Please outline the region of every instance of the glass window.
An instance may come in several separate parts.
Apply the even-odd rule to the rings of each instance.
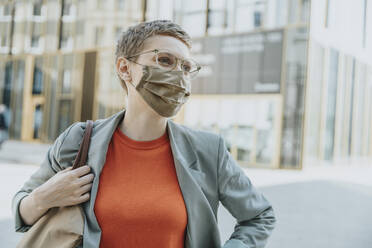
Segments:
[[[342,130],[340,135],[335,137],[340,140],[339,144],[335,144],[338,151],[341,156],[348,156],[349,150],[349,126],[351,122],[350,119],[351,118],[350,114],[351,100],[352,96],[351,94],[353,90],[353,61],[352,57],[348,55],[345,55],[339,58],[343,60],[342,69],[341,73],[340,82],[338,82],[338,86],[341,91],[339,95],[340,97],[340,103],[343,104],[339,107],[342,117],[338,127]]]
[[[40,0],[36,0],[33,5],[33,15],[35,16],[39,16],[41,15],[42,1]]]
[[[254,14],[254,26],[255,28],[260,27],[261,27],[262,23],[262,13],[258,11],[255,11]]]
[[[306,143],[306,158],[319,159],[319,149],[320,139],[319,135],[320,125],[321,102],[319,99],[322,95],[323,78],[324,68],[324,48],[319,45],[318,43],[314,42],[310,52],[309,53],[311,54],[309,62],[309,73],[308,82],[309,82],[307,90],[307,99],[308,103],[306,106],[306,119],[307,124],[305,141]]]
[[[300,8],[299,4],[299,0],[289,0],[289,4],[288,19],[288,23],[296,23],[297,19],[298,20],[299,6]]]
[[[84,35],[84,32],[85,20],[77,20],[76,23],[76,28],[75,32],[77,32],[74,34],[79,35]]]
[[[197,12],[199,13],[194,13],[186,14],[183,16],[182,23],[183,28],[188,32],[190,36],[195,37],[199,37],[204,35],[205,33],[206,18],[205,13],[201,12]]]
[[[238,94],[249,93],[280,93],[281,72],[282,62],[282,50],[283,36],[282,31],[268,31],[243,34],[204,37],[199,39],[193,39],[197,46],[198,50],[193,53],[198,59],[202,65],[202,69],[198,77],[193,80],[193,93],[203,94],[208,93],[223,93],[230,94],[234,93]]]
[[[196,12],[204,10],[205,12],[207,5],[206,7],[207,1],[194,0],[184,1],[179,0],[181,3],[182,1],[182,9],[186,12],[190,13],[191,12]]]
[[[68,99],[64,99],[59,101],[58,121],[58,134],[62,133],[72,122],[73,109],[72,108],[72,100]]]
[[[7,45],[8,28],[8,25],[10,25],[6,22],[0,22],[0,47],[6,47]]]
[[[289,5],[288,1],[290,0],[283,0],[279,1],[275,1],[275,16],[273,19],[270,15],[269,18],[271,19],[271,23],[273,27],[281,27],[287,24],[288,22],[288,13]]]
[[[72,15],[72,1],[70,0],[64,0],[63,3],[63,14],[64,16],[68,16]]]
[[[367,4],[367,0],[364,0],[364,4],[363,17],[363,25],[362,42],[362,46],[365,47],[366,47],[366,37],[367,21],[367,8],[368,8]]]
[[[71,71],[70,69],[66,69],[63,71],[62,78],[63,78],[62,81],[62,92],[65,93],[69,93],[71,90]]]
[[[146,3],[146,20],[163,19],[175,20],[174,19],[174,10],[175,10],[174,6],[176,3],[176,1],[170,0],[147,0]]]
[[[50,57],[50,61],[51,61],[49,70],[50,74],[50,85],[48,94],[46,94],[47,99],[46,99],[49,104],[49,113],[47,113],[49,118],[47,118],[49,127],[48,130],[48,138],[51,142],[52,141],[56,139],[58,134],[56,132],[57,126],[57,122],[58,110],[56,106],[58,102],[57,102],[56,98],[58,89],[58,73],[60,65],[59,63],[60,57],[59,55],[53,55]]]
[[[367,141],[367,151],[368,155],[372,155],[372,111],[372,67],[369,66],[367,76],[367,85],[368,97],[366,97],[368,101],[369,104],[366,105],[367,121],[369,128],[367,128],[367,130],[368,134],[366,135]]]
[[[42,69],[43,63],[43,58],[39,57],[38,56],[35,60],[34,70],[33,83],[32,94],[42,94],[43,90],[43,67]]]
[[[208,19],[208,33],[213,34],[215,34],[222,33],[225,28],[227,24],[226,15],[225,10],[212,10],[209,12]]]
[[[279,127],[276,123],[279,117],[279,111],[277,98],[252,98],[248,96],[246,98],[226,97],[226,96],[219,98],[202,96],[204,97],[194,97],[185,105],[184,116],[184,124],[199,129],[219,133],[223,136],[229,150],[238,161],[247,163],[251,165],[259,164],[268,167],[273,166],[275,158],[279,153],[279,147],[276,147],[276,137],[278,137]]]
[[[285,50],[287,54],[285,63],[286,67],[285,92],[282,93],[285,95],[284,106],[281,147],[281,165],[284,167],[288,167],[292,168],[299,167],[301,162],[301,154],[303,142],[302,131],[303,126],[304,102],[304,94],[306,74],[307,55],[308,31],[306,28],[293,28],[288,30],[287,34],[286,47],[289,49]]]
[[[35,106],[34,115],[34,127],[33,138],[35,139],[39,139],[40,137],[40,128],[42,124],[43,114],[43,112],[42,105],[39,104]]]
[[[99,26],[95,28],[95,45],[99,46],[102,45],[103,45],[103,41],[104,27],[100,26]]]
[[[39,42],[42,32],[42,23],[38,23],[34,22],[32,26],[32,30],[31,43],[31,47],[35,47],[35,48],[39,47]]]
[[[236,30],[239,31],[246,31],[253,30],[253,29],[261,27],[263,24],[263,18],[266,6],[266,1],[237,1],[236,10]]]
[[[335,123],[336,104],[337,94],[337,89],[338,79],[337,81],[338,73],[338,51],[331,49],[330,54],[329,75],[327,89],[326,118],[326,122],[324,142],[325,142],[324,147],[324,160],[332,160],[334,152],[334,145]]]
[[[309,22],[310,14],[310,0],[301,0],[301,20],[299,21],[305,22]]]
[[[184,29],[193,37],[200,36],[204,36],[206,29],[206,1],[193,0],[189,1],[184,1],[178,0],[175,4],[175,18],[176,22],[181,24]]]
[[[227,4],[226,0],[210,0],[210,4],[208,14],[208,33],[211,34],[217,34],[221,33],[227,28],[228,22],[228,12]]]
[[[235,144],[237,147],[237,160],[242,161],[252,161],[254,158],[255,153],[254,152],[255,131],[256,131],[254,127],[252,126],[239,125],[234,129],[233,130],[235,134],[234,140]]]
[[[14,62],[15,68],[14,79],[14,83],[13,94],[14,98],[13,99],[15,100],[13,106],[12,106],[15,111],[12,113],[13,115],[9,132],[11,138],[20,139],[21,137],[22,120],[23,106],[23,94],[25,66],[25,62],[23,60],[19,60]]]
[[[11,15],[12,7],[11,3],[7,3],[2,6],[0,6],[0,12],[2,7],[2,11],[3,10],[1,14],[5,16],[9,16]]]
[[[9,109],[11,100],[12,85],[13,77],[12,79],[13,73],[13,65],[12,61],[8,61],[5,65],[5,69],[3,95],[2,103],[4,103]]]
[[[121,27],[115,27],[115,32],[114,30],[115,34],[115,39],[118,40],[119,39],[121,34],[122,34],[123,30],[123,28]]]
[[[62,87],[61,92],[64,93],[71,93],[72,76],[73,60],[73,55],[71,54],[67,55],[66,55],[62,58],[64,59],[63,63],[62,80]]]
[[[248,4],[248,6],[244,6],[237,8],[236,13],[236,28],[235,26],[236,31],[240,32],[244,31],[248,31],[253,29],[252,19],[248,17],[252,16],[252,10]]]
[[[336,22],[336,9],[334,5],[339,3],[336,2],[338,1],[332,0],[327,0],[326,5],[326,20],[325,27],[327,28],[331,28],[335,26]]]
[[[68,49],[72,49],[73,47],[72,27],[71,23],[63,22],[62,27],[62,33],[61,44],[61,48]]]
[[[363,156],[363,147],[364,135],[368,133],[365,131],[368,126],[364,127],[365,121],[365,98],[367,90],[366,83],[367,76],[366,65],[358,62],[358,79],[357,84],[355,101],[356,101],[355,115],[354,126],[353,148],[354,152],[353,155],[359,156]]]

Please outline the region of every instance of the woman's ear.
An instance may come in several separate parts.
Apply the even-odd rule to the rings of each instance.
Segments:
[[[128,66],[128,62],[124,57],[123,59],[122,57],[118,59],[117,64],[117,70],[119,75],[124,81],[129,82],[132,80]]]

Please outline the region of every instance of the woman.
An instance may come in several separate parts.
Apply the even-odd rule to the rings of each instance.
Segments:
[[[90,146],[87,165],[75,170],[70,170],[86,125],[82,122],[76,122],[66,129],[56,140],[48,152],[47,157],[40,167],[13,198],[12,209],[15,216],[15,229],[19,232],[24,232],[51,207],[73,205],[82,203],[85,215],[85,226],[83,238],[83,247],[203,247],[221,247],[217,221],[217,210],[220,201],[237,220],[235,230],[223,247],[263,247],[276,223],[272,205],[252,185],[249,179],[229,153],[222,137],[214,133],[192,129],[174,122],[168,118],[175,115],[190,96],[191,80],[201,68],[190,57],[191,44],[189,35],[178,25],[169,21],[157,20],[138,24],[129,28],[118,41],[116,52],[116,68],[123,87],[128,95],[127,108],[107,118],[95,121]]]

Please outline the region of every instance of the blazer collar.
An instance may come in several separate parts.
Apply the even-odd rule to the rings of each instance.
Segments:
[[[178,160],[182,165],[188,168],[194,168],[193,166],[197,159],[194,148],[188,137],[187,132],[181,125],[176,123],[172,119],[167,119],[167,129],[170,142],[174,158]],[[118,125],[125,116],[125,109],[124,109],[105,119],[103,119],[94,126],[94,129],[91,142],[98,142],[101,149],[107,150],[109,143],[114,132]],[[90,156],[98,155],[97,152],[93,148],[90,152]],[[101,156],[98,165],[102,166],[105,158]]]

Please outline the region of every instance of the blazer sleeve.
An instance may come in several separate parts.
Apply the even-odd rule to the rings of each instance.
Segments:
[[[24,184],[18,192],[16,192],[12,199],[11,207],[15,223],[15,232],[25,232],[29,230],[32,225],[26,225],[23,221],[20,215],[19,210],[19,206],[22,199],[27,196],[36,188],[45,182],[59,171],[63,170],[62,169],[59,162],[59,151],[61,146],[72,127],[78,123],[74,123],[68,127],[65,131],[60,134],[48,150],[45,158],[41,164],[38,170],[36,170]]]
[[[272,206],[266,198],[252,184],[250,180],[246,175],[242,168],[238,164],[227,149],[224,139],[220,134],[218,153],[218,189],[219,199],[226,208],[236,219],[234,230],[230,237],[223,246],[223,248],[260,248],[265,247],[267,240],[275,226],[276,220]]]

